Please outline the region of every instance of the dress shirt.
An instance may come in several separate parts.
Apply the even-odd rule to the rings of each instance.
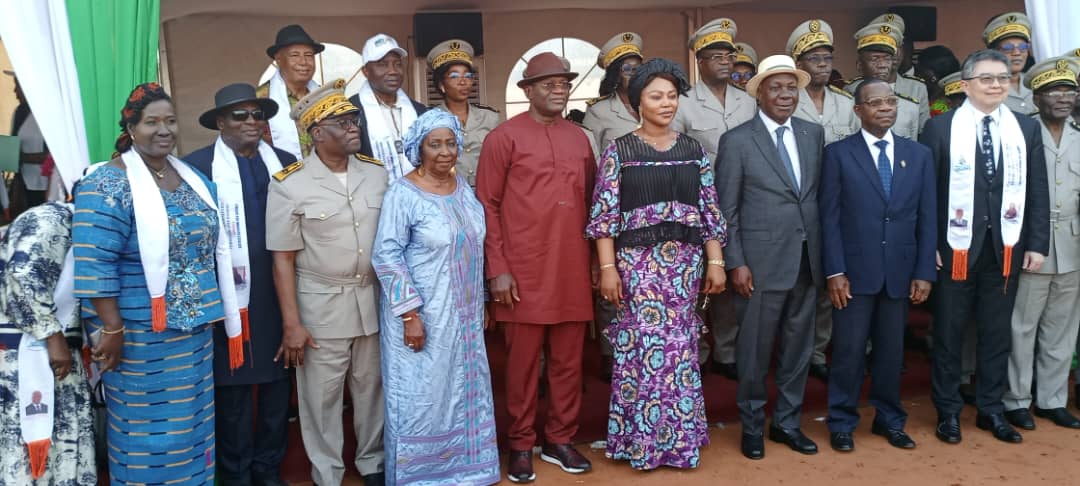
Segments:
[[[796,179],[797,186],[801,188],[801,168],[796,141],[790,117],[784,121],[782,125],[773,120],[762,111],[759,110],[759,116],[765,125],[775,146],[776,144],[776,130],[781,126],[787,127],[784,131],[783,138],[785,147],[791,161],[792,169]],[[776,149],[780,150],[778,144]]]
[[[890,168],[895,174],[894,139],[891,129],[887,131],[884,137],[879,138],[870,133],[866,130],[862,128],[861,132],[871,155],[871,159],[874,163],[876,168],[880,149],[874,144],[881,140],[888,142],[884,152],[890,162]]]

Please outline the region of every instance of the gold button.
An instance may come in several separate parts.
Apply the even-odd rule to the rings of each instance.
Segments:
[[[361,249],[359,249],[358,252],[358,254],[363,254],[363,250]]]
[[[320,219],[325,219],[326,217],[325,213],[321,213],[320,215]]]
[[[1061,203],[1057,203],[1056,206],[1057,208],[1061,208]]]
[[[464,151],[464,152],[469,153],[471,153],[471,149],[470,148],[466,148]]]
[[[355,222],[354,225],[355,227],[359,227],[360,226],[359,222]]]
[[[356,273],[355,278],[362,278],[362,275],[361,274],[357,274]]]
[[[1057,185],[1061,185],[1062,183],[1062,181],[1061,180],[1057,180],[1056,183]]]
[[[1054,227],[1055,230],[1059,229],[1059,225],[1057,224],[1055,224]]]
[[[351,196],[349,196],[348,199],[349,201],[353,201],[353,197]]]

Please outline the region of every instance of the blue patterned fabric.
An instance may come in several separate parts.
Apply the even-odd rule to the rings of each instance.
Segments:
[[[217,238],[217,212],[205,204],[186,182],[172,192],[161,191],[170,223],[169,277],[166,289],[167,329],[157,334],[151,330],[150,298],[141,266],[130,188],[124,170],[105,165],[82,180],[75,197],[76,210],[73,231],[76,296],[83,299],[82,312],[91,333],[102,327],[89,298],[116,298],[125,329],[123,355],[119,369],[103,374],[107,408],[108,455],[112,485],[157,484],[204,485],[214,482],[214,423],[212,322],[223,319],[223,308],[217,287],[214,255]],[[216,188],[207,180],[212,195],[216,196]]]
[[[381,361],[386,408],[384,434],[386,484],[452,485],[467,484],[477,485],[494,484],[500,480],[490,376],[483,334],[483,244],[485,233],[483,210],[464,178],[458,176],[456,192],[446,196],[426,193],[406,178],[399,179],[386,191],[372,261],[383,289],[380,310]],[[424,326],[427,342],[419,353],[405,347],[402,313],[418,308]]]
[[[884,140],[880,140],[873,144],[879,148],[879,153],[877,159],[877,166],[879,174],[883,187],[886,200],[891,196],[891,186],[892,172],[891,163],[886,152],[888,141]]]

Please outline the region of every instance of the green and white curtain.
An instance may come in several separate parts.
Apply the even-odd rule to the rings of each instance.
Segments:
[[[69,189],[88,164],[110,159],[118,130],[119,113],[131,89],[137,84],[157,80],[160,0],[0,0],[0,35],[27,99],[52,155],[64,184]]]

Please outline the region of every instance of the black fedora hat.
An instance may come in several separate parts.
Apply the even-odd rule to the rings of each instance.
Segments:
[[[256,103],[265,114],[265,119],[269,120],[278,112],[279,106],[275,101],[269,98],[259,98],[256,94],[256,89],[252,85],[244,83],[235,83],[224,87],[215,94],[215,107],[199,116],[199,123],[208,129],[217,130],[216,117],[224,110],[239,103],[250,102]]]
[[[278,31],[274,45],[268,47],[266,51],[269,57],[273,58],[277,51],[286,46],[297,44],[310,45],[316,54],[322,52],[326,47],[322,44],[317,42],[307,34],[305,30],[299,25],[295,24],[291,24],[284,27]]]

